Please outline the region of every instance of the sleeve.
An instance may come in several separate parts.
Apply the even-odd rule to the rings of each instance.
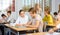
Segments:
[[[42,19],[39,15],[38,17],[37,15],[36,20],[41,21]]]
[[[44,17],[43,20],[44,23],[46,21],[46,17]]]
[[[20,23],[19,20],[19,16],[15,23],[16,24]]]
[[[60,24],[59,24],[55,27],[60,28]]]
[[[52,16],[49,16],[48,18],[48,22],[53,23],[53,19]]]
[[[41,16],[39,16],[35,19],[38,21],[40,21],[40,23],[43,23]]]
[[[30,22],[29,21],[29,19],[27,15],[26,16],[26,23]]]
[[[7,20],[8,23],[11,19],[11,18],[10,16]]]

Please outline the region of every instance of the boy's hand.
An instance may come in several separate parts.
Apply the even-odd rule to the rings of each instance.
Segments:
[[[25,24],[24,26],[28,27],[30,25]]]
[[[16,26],[22,26],[20,24],[16,24]]]

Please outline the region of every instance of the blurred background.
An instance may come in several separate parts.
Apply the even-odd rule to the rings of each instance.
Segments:
[[[0,0],[0,15],[3,13],[6,14],[6,12],[10,10],[10,12],[11,10],[13,15],[14,13],[13,17],[16,19],[17,19],[19,10],[22,9],[24,9],[27,13],[27,10],[31,7],[33,7],[36,3],[40,4],[40,6],[44,14],[44,11],[45,7],[49,7],[52,15],[53,15],[54,12],[58,12],[59,8],[60,0]],[[2,17],[0,17],[0,18],[1,18]]]

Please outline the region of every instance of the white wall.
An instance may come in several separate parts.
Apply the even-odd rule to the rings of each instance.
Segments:
[[[15,5],[16,8],[14,14],[13,12],[14,16],[12,16],[16,18],[14,19],[17,19],[20,8],[21,10],[24,5],[23,4],[23,0],[16,0]],[[60,4],[60,0],[52,0],[51,4],[52,8],[51,13],[59,11],[58,10],[58,5]],[[1,11],[0,14],[2,13]]]
[[[16,0],[15,3],[15,8],[16,6],[15,12],[12,12],[14,18],[17,19],[18,17],[18,13],[21,8],[22,10],[23,4],[23,0]],[[6,12],[0,12],[0,17],[1,19],[1,15],[2,13],[7,14]]]
[[[52,0],[52,6],[51,4],[52,8],[52,12],[57,12],[58,11],[58,7],[60,3],[60,0]]]
[[[60,0],[56,0],[55,2],[55,6],[57,12],[59,9]]]
[[[16,0],[15,3],[15,8],[16,6],[15,12],[16,10],[15,14],[16,12],[16,20],[19,14],[19,10],[23,8],[21,7],[25,6],[23,4],[23,0]]]

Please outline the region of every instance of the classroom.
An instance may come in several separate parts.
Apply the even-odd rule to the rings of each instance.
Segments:
[[[0,35],[60,35],[60,0],[0,0]]]

